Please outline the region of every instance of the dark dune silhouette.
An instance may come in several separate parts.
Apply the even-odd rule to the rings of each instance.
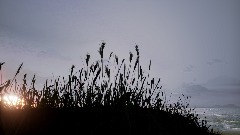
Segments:
[[[189,97],[182,95],[176,103],[170,104],[166,97],[165,93],[159,85],[161,79],[151,78],[149,74],[143,70],[140,64],[139,46],[135,46],[136,56],[131,52],[128,60],[120,60],[113,52],[109,56],[109,61],[113,61],[115,67],[111,68],[104,63],[104,53],[105,43],[102,43],[98,51],[100,55],[100,61],[96,61],[90,64],[90,55],[86,54],[86,66],[78,71],[74,71],[75,65],[72,66],[68,78],[56,78],[56,80],[46,81],[44,88],[41,90],[36,90],[35,86],[35,75],[30,86],[27,85],[26,76],[24,75],[23,83],[12,90],[12,84],[22,67],[22,63],[19,68],[13,79],[1,84],[1,98],[0,133],[5,135],[50,134],[73,134],[95,135],[99,134],[130,135],[183,135],[216,135],[220,134],[212,130],[205,120],[201,120],[191,107],[189,109]],[[22,99],[17,105],[5,104],[2,97],[8,93],[14,93]],[[148,68],[151,69],[151,60]]]

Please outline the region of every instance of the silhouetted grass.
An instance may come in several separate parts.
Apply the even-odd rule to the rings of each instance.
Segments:
[[[86,55],[84,66],[79,70],[75,71],[75,66],[73,65],[67,78],[59,77],[54,80],[46,80],[44,87],[40,90],[35,89],[35,75],[32,79],[31,84],[32,85],[28,86],[26,78],[28,74],[24,74],[23,83],[17,87],[13,88],[13,81],[22,68],[22,63],[19,67],[13,79],[9,80],[2,84],[0,88],[1,96],[8,93],[14,93],[24,100],[16,106],[6,105],[1,100],[1,121],[2,133],[9,134],[37,134],[49,134],[53,132],[55,134],[69,133],[74,134],[130,134],[163,134],[176,135],[180,134],[189,135],[187,134],[215,135],[219,134],[209,128],[206,120],[200,120],[194,109],[190,108],[188,103],[189,97],[184,95],[175,103],[170,104],[167,99],[165,94],[160,85],[160,78],[151,78],[149,74],[151,67],[151,60],[147,71],[144,70],[140,64],[140,55],[138,46],[135,46],[135,53],[129,52],[129,59],[120,59],[114,53],[110,53],[106,60],[104,52],[105,44],[103,41],[98,51],[100,56],[100,60],[91,62],[91,58],[89,54]]]

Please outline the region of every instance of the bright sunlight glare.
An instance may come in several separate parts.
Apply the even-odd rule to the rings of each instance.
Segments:
[[[18,96],[14,95],[5,95],[4,94],[3,99],[4,104],[11,106],[23,105],[24,101],[23,103],[23,99],[22,101]]]

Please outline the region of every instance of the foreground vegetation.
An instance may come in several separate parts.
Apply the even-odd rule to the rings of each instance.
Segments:
[[[54,80],[47,81],[41,90],[35,88],[35,76],[32,78],[30,87],[27,83],[27,76],[25,73],[22,85],[13,84],[22,67],[22,63],[19,67],[13,79],[7,81],[1,84],[0,89],[1,99],[0,114],[1,125],[0,134],[66,134],[126,134],[130,135],[141,134],[177,135],[181,134],[188,135],[218,135],[210,127],[205,120],[201,120],[191,107],[189,109],[189,97],[183,95],[176,103],[168,103],[167,97],[160,84],[160,78],[151,78],[149,74],[151,67],[151,60],[149,64],[148,70],[144,70],[140,64],[139,46],[135,46],[135,53],[129,52],[129,59],[120,59],[113,53],[107,56],[104,53],[105,43],[102,43],[98,51],[100,56],[99,60],[91,62],[91,58],[89,54],[86,55],[85,62],[80,70],[75,71],[75,65],[72,66],[68,77],[59,77]],[[15,105],[4,103],[3,97],[9,93],[17,95],[20,99]]]

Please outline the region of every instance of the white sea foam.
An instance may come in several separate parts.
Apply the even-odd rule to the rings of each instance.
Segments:
[[[213,114],[218,117],[222,117],[224,115],[217,114]]]
[[[240,108],[195,108],[196,112],[203,120],[205,116],[206,118],[206,119],[213,129],[221,131],[232,131],[236,132],[240,134]]]
[[[240,128],[232,128],[232,130],[236,131],[240,131]]]

